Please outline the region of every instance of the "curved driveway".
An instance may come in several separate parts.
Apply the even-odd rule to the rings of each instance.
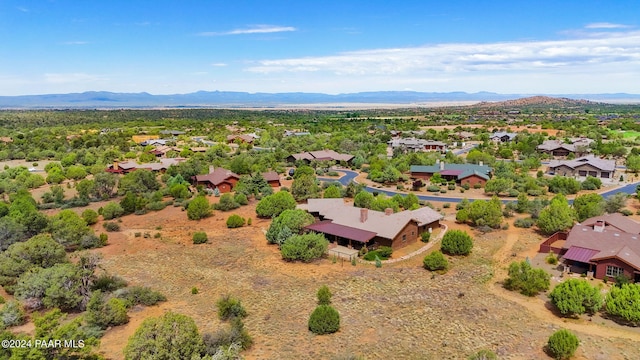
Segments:
[[[336,181],[340,183],[344,186],[346,186],[351,182],[358,183],[354,180],[358,175],[358,173],[354,171],[343,169],[336,169],[346,174],[338,179],[321,177],[317,178],[322,181],[334,182]],[[624,186],[624,187],[611,190],[600,194],[605,198],[621,192],[629,194],[636,194],[636,188],[640,183],[640,182],[636,182]],[[421,195],[416,194],[419,200],[457,203],[462,201],[462,198],[456,198],[439,196]],[[406,195],[406,193],[390,190],[379,189],[369,186],[365,186],[365,190],[369,192],[374,192],[383,193],[389,196],[392,196],[396,194]],[[509,200],[502,199],[503,203],[515,202],[515,199]],[[476,200],[473,198],[466,198],[469,200]],[[572,204],[573,200],[567,201]],[[482,198],[482,200],[486,200],[486,198]]]

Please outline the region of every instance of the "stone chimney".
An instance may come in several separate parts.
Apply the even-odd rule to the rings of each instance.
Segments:
[[[118,160],[114,160],[113,163],[113,167],[112,165],[113,170],[119,170],[119,164]]]
[[[384,212],[386,216],[392,215],[394,212],[392,208],[386,208]]]
[[[368,209],[366,208],[361,208],[360,211],[360,222],[363,223],[367,221],[368,217]]]
[[[479,161],[479,166],[483,166],[483,161]]]
[[[440,164],[439,168],[441,171],[444,170],[445,166],[445,162],[443,161],[441,161]]]
[[[209,168],[209,173],[213,173],[215,169],[216,168],[212,165],[210,165]]]

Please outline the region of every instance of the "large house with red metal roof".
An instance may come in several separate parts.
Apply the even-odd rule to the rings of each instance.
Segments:
[[[477,165],[473,164],[450,164],[442,162],[434,165],[414,165],[410,167],[410,176],[414,179],[429,180],[435,173],[439,173],[443,179],[450,181],[454,181],[459,185],[467,184],[472,187],[478,184],[483,187],[490,178],[492,171],[491,167],[481,164]]]
[[[187,159],[183,158],[163,158],[158,161],[160,162],[150,163],[138,163],[134,161],[129,161],[123,162],[115,161],[107,167],[105,171],[113,173],[124,174],[140,169],[144,169],[157,172],[165,172],[170,166],[179,164]]]
[[[353,248],[387,246],[397,249],[416,242],[423,232],[430,232],[440,226],[439,222],[444,216],[427,206],[416,210],[408,210],[396,213],[390,208],[383,212],[362,208],[358,208],[346,203],[341,199],[309,199],[307,205],[298,205],[320,220],[304,229],[325,234],[330,241],[344,246],[348,246]]]
[[[618,213],[614,213],[590,218],[575,226],[567,233],[560,232],[553,235],[540,245],[539,251],[543,253],[553,252],[561,256],[562,261],[574,272],[593,272],[594,277],[600,279],[607,278],[611,280],[617,276],[623,275],[636,282],[640,282],[640,224]]]

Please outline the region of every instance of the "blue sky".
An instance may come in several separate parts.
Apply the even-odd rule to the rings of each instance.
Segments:
[[[90,91],[147,92],[154,94],[188,93],[198,91],[303,92],[343,93],[369,91],[403,90],[445,92],[453,91],[534,94],[640,92],[640,0],[444,1],[348,1],[295,1],[111,0],[107,1],[35,0],[24,1],[0,0],[0,95],[48,94]]]

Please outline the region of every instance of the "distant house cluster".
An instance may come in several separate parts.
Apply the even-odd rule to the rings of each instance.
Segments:
[[[253,144],[253,142],[259,138],[259,136],[255,134],[243,134],[239,135],[233,134],[234,135],[229,135],[226,137],[227,143],[234,143],[238,142],[242,143]]]
[[[543,253],[553,252],[560,255],[568,270],[578,273],[592,272],[595,278],[612,280],[617,276],[623,275],[636,282],[640,282],[640,224],[618,213],[614,213],[590,218],[575,226],[567,233],[562,232],[554,234],[540,245],[539,251]]]
[[[477,165],[473,164],[450,164],[442,162],[434,165],[414,165],[410,167],[411,178],[425,180],[429,180],[435,173],[439,173],[441,177],[449,181],[454,181],[459,185],[467,184],[472,187],[476,186],[478,184],[483,187],[490,178],[492,171],[491,167],[481,164]]]
[[[582,177],[591,176],[599,178],[605,178],[610,179],[614,178],[615,169],[616,165],[614,160],[608,160],[599,158],[592,155],[582,157],[572,160],[552,160],[549,165],[549,172],[554,175],[571,176],[577,176]]]
[[[389,246],[395,250],[416,242],[423,232],[430,232],[440,226],[439,222],[444,216],[427,206],[416,210],[408,210],[396,213],[390,208],[383,212],[362,208],[358,208],[346,203],[341,199],[309,199],[307,205],[299,205],[320,220],[306,227],[307,230],[325,234],[330,241],[337,244],[354,248],[368,247]]]
[[[292,163],[301,160],[309,164],[312,161],[332,161],[341,162],[339,161],[350,162],[355,156],[348,154],[342,154],[337,152],[333,150],[319,150],[321,151],[302,152],[304,153],[293,154],[287,157],[287,162]]]

